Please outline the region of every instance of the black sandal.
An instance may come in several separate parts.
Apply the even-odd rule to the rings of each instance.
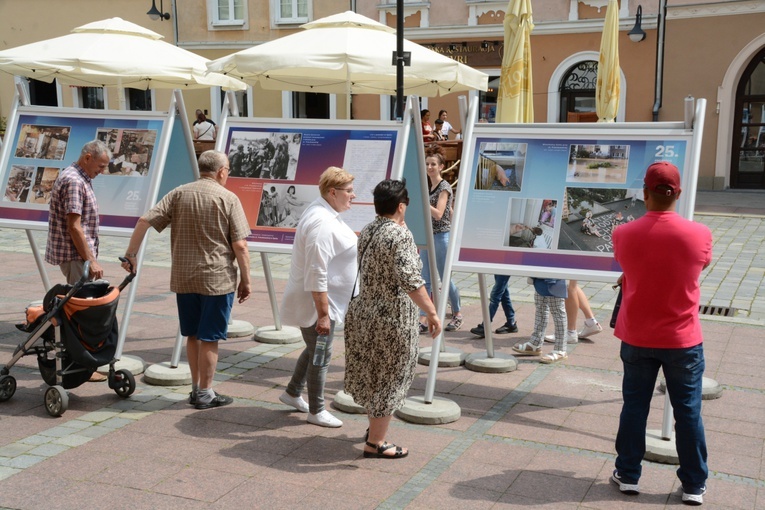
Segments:
[[[390,444],[386,442],[379,446],[373,443],[366,441],[366,445],[377,449],[377,452],[369,452],[365,450],[363,453],[363,458],[377,458],[396,459],[406,457],[409,452],[403,452],[402,448],[394,444]],[[387,455],[383,453],[392,448],[396,448],[394,455]]]
[[[367,428],[365,434],[364,438],[364,442],[367,442],[369,437],[369,428]]]

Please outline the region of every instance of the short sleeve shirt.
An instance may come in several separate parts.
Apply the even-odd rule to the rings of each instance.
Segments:
[[[440,196],[443,191],[448,192],[447,204],[441,219],[437,220],[432,218],[433,233],[440,233],[449,232],[451,227],[452,201],[452,191],[451,187],[447,181],[441,180],[434,190],[430,192],[429,201],[431,206],[436,207]]]
[[[223,295],[236,291],[237,273],[233,243],[247,238],[251,232],[241,204],[237,196],[214,180],[203,178],[194,182],[175,188],[143,217],[160,233],[169,225],[171,229],[171,242],[172,262],[170,290],[177,293],[193,293],[211,296]]]
[[[51,193],[48,226],[48,235],[45,256],[45,261],[56,266],[69,261],[82,260],[67,230],[67,214],[73,214],[79,215],[83,231],[90,250],[94,256],[98,257],[99,241],[98,235],[99,227],[99,215],[98,206],[92,186],[92,180],[79,165],[75,163],[61,171],[55,182]]]
[[[623,270],[621,307],[614,335],[626,343],[637,347],[662,349],[666,348],[675,349],[688,348],[702,343],[703,336],[698,314],[700,298],[699,275],[712,260],[712,237],[709,228],[702,224],[688,220],[673,211],[648,211],[642,218],[617,227],[613,232],[614,257]]]

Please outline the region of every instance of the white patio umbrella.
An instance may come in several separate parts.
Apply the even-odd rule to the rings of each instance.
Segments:
[[[247,86],[238,80],[216,73],[207,72],[206,64],[208,59],[160,40],[164,36],[118,17],[87,24],[73,29],[71,34],[0,51],[0,71],[48,82],[58,79],[61,84],[84,86],[112,86],[145,89],[154,88],[177,89],[204,88],[219,86],[229,89],[243,90]]]
[[[394,29],[350,11],[301,25],[304,30],[209,62],[207,69],[238,78],[250,84],[259,83],[264,89],[343,94],[396,94],[396,69],[392,55],[396,48],[396,35]],[[487,89],[488,75],[405,39],[403,51],[411,53],[411,66],[404,67],[404,93],[430,97],[459,91]]]

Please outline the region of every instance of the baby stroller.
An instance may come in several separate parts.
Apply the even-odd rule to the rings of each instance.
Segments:
[[[135,391],[135,378],[129,370],[115,370],[115,354],[118,341],[118,326],[116,315],[120,292],[131,282],[135,275],[132,270],[117,289],[104,280],[88,282],[89,262],[85,262],[83,277],[73,285],[57,284],[46,293],[42,306],[31,306],[26,309],[27,321],[16,328],[31,334],[28,338],[17,346],[9,363],[0,370],[0,402],[9,400],[16,391],[16,381],[9,371],[21,357],[33,354],[37,356],[38,366],[44,382],[50,386],[44,393],[44,404],[49,416],[60,417],[68,409],[68,395],[66,390],[78,387],[89,379],[99,366],[109,363],[108,386],[120,397],[127,398]]]

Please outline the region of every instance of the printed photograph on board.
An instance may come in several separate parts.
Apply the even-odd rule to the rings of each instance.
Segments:
[[[232,131],[228,155],[230,163],[230,177],[240,178],[294,180],[297,168],[302,137],[302,133],[289,133],[273,132],[269,133],[246,131]]]
[[[29,165],[13,165],[10,170],[4,193],[3,200],[9,202],[26,202],[30,193],[33,180],[34,180],[34,166]]]
[[[48,205],[50,202],[50,197],[52,189],[56,179],[59,175],[60,169],[56,167],[38,167],[36,173],[34,181],[29,199],[29,203],[34,203],[44,205]]]
[[[98,128],[95,137],[105,143],[112,153],[112,158],[109,163],[109,169],[102,175],[144,177],[148,175],[150,165],[156,142],[157,134],[156,130],[110,128]]]
[[[526,143],[485,142],[480,144],[479,149],[478,166],[475,174],[476,178],[473,189],[480,190],[505,191],[521,191],[526,158],[527,147]]]
[[[621,225],[642,217],[646,212],[643,200],[643,189],[579,188],[567,188],[565,192],[565,206],[561,214],[561,226],[557,249],[609,253],[613,252],[612,239],[612,232]]]
[[[505,236],[503,245],[508,247],[519,248],[548,249],[552,248],[555,230],[554,226],[555,222],[557,200],[553,199],[532,198],[530,199],[525,198],[521,199],[511,199],[509,202]]]
[[[626,182],[630,148],[628,145],[582,144],[571,144],[569,154],[569,159],[566,180],[568,182],[622,184]]]
[[[49,126],[29,124],[22,124],[19,133],[15,154],[15,157],[36,159],[63,160],[71,132],[71,126]]]
[[[309,204],[319,196],[319,189],[315,186],[299,186],[283,184],[267,184],[263,186],[257,221],[258,226],[285,228],[296,228],[302,213]]]

